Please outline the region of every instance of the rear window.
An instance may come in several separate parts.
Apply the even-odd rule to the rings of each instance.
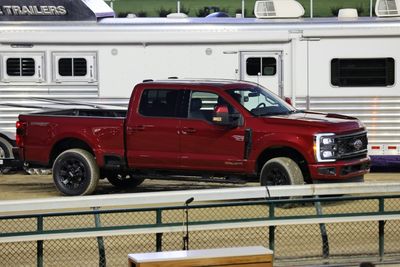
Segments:
[[[178,103],[180,94],[180,91],[176,90],[164,89],[148,89],[143,92],[141,98],[139,108],[139,112],[141,115],[155,117],[183,117],[187,115],[185,113],[184,115],[178,107]]]

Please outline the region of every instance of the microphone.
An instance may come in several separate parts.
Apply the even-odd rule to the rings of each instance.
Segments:
[[[194,201],[194,197],[192,197],[190,198],[185,201],[185,205],[188,205]]]

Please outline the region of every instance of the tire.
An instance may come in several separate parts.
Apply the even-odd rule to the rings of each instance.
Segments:
[[[285,157],[279,157],[268,160],[264,165],[261,171],[260,176],[260,184],[263,186],[288,185],[300,185],[304,184],[304,178],[300,168],[296,162],[289,158]],[[296,207],[298,205],[295,203],[286,203],[284,204],[280,204],[279,207],[287,209]],[[272,199],[291,200],[295,200],[300,198],[298,197],[279,197]]]
[[[12,145],[5,139],[1,137],[0,138],[0,159],[5,158],[14,158],[12,151]],[[0,173],[5,174],[9,172],[12,168],[6,167],[2,168],[1,166],[0,168]]]
[[[267,161],[264,165],[261,171],[260,176],[260,183],[262,186],[279,185],[299,185],[304,184],[304,178],[300,168],[296,162],[289,158],[285,157],[277,157],[279,158],[274,158]]]
[[[92,194],[98,183],[100,175],[99,167],[98,166],[93,155],[87,151],[82,149],[70,149],[60,154],[56,159],[53,165],[53,180],[58,191],[65,195],[74,196]]]
[[[110,183],[114,186],[120,188],[134,188],[142,184],[145,179],[136,177],[131,173],[126,174],[122,174],[110,172],[106,172],[108,173],[105,173],[105,176]]]

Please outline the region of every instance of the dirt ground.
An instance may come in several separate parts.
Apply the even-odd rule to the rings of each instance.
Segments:
[[[53,240],[45,242],[45,266],[98,266],[98,252],[96,239],[85,238],[69,240]],[[368,222],[358,224],[354,223],[339,225],[328,225],[328,230],[330,234],[330,245],[332,255],[346,255],[353,250],[357,252],[364,251],[376,254],[377,245],[376,225]],[[55,190],[51,175],[35,175],[14,174],[0,176],[0,200],[7,200],[60,197],[60,194]],[[268,229],[252,228],[245,228],[201,233],[191,232],[192,239],[191,248],[203,248],[204,244],[212,244],[219,247],[237,246],[238,242],[242,245],[253,245],[258,242],[263,244],[267,241],[264,239]],[[299,228],[292,226],[281,226],[276,233],[275,252],[277,256],[291,256],[290,251],[298,250],[299,243],[293,240],[307,240],[307,249],[318,256],[321,249],[318,225],[306,225]],[[147,180],[142,185],[129,191],[117,189],[104,180],[99,183],[96,194],[104,194],[165,191],[220,188],[250,186],[256,186],[258,183],[238,184],[226,184],[194,182]],[[135,251],[141,251],[154,248],[154,238],[150,234],[139,236],[126,236],[106,237],[107,265],[112,266],[124,266],[126,262],[126,254]],[[35,266],[36,252],[34,241],[23,243],[10,243],[0,244],[0,266]],[[386,249],[398,251],[398,222],[388,223],[385,231],[390,238],[385,242]],[[366,176],[366,183],[389,182],[400,182],[400,173],[371,173]],[[346,202],[340,205],[331,204],[323,208],[325,212],[346,211],[350,209],[358,210],[366,207],[366,202],[354,203]],[[163,238],[163,249],[168,250],[179,250],[181,233],[166,233]],[[313,206],[305,206],[294,209],[278,209],[276,214],[297,213],[306,214],[315,212]],[[76,220],[65,217],[61,220],[57,217],[52,221],[46,221],[45,225],[49,227],[63,227]],[[234,211],[228,210],[208,211],[205,215],[204,210],[198,210],[199,214],[191,211],[191,218],[195,219],[204,216],[211,212],[216,216],[224,216]],[[115,217],[102,217],[102,223],[117,221],[120,225],[125,220],[132,221],[131,215]],[[178,210],[166,217],[172,220],[181,218],[181,211]],[[9,228],[14,230],[15,224],[11,223],[3,227],[3,231]],[[92,225],[93,221],[91,217],[90,220],[81,219],[78,223],[88,223]],[[248,207],[247,212],[267,212],[263,209],[250,210]],[[21,264],[19,255],[25,255],[26,262]],[[292,263],[286,264],[282,262],[276,266],[293,266]],[[236,240],[238,236],[243,236],[243,240]],[[396,264],[383,266],[400,266],[397,262]],[[359,266],[357,265],[347,264],[341,266]],[[365,230],[360,232],[360,227]]]
[[[0,200],[17,200],[22,199],[45,198],[58,197],[60,196],[53,184],[51,175],[28,175],[21,173],[11,174],[0,175]],[[238,184],[231,184],[211,183],[187,181],[171,181],[153,180],[149,179],[137,188],[133,189],[118,189],[114,187],[105,180],[100,181],[95,194],[108,194],[123,193],[146,192],[181,190],[206,189],[234,187],[251,186],[256,186],[258,183]],[[400,172],[396,173],[370,173],[365,177],[365,181],[369,183],[384,182],[400,182]]]

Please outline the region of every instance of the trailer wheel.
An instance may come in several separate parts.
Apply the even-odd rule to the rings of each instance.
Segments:
[[[136,177],[131,173],[124,174],[108,172],[107,174],[106,172],[106,177],[109,182],[116,187],[121,188],[126,188],[126,187],[130,188],[134,188],[142,184],[145,179]]]
[[[5,139],[1,137],[0,138],[0,159],[7,158],[13,158],[12,147],[12,145]],[[7,167],[1,168],[0,166],[0,173],[6,174],[13,168]]]
[[[279,158],[274,158],[267,161],[264,165],[261,171],[260,176],[260,182],[262,186],[277,185],[295,185],[304,184],[304,179],[301,170],[296,162],[289,158],[285,157],[277,157]]]
[[[93,155],[87,151],[82,149],[70,149],[60,154],[56,159],[53,166],[53,178],[57,189],[64,195],[82,195],[91,194],[95,189],[98,183],[100,175],[98,166]]]

